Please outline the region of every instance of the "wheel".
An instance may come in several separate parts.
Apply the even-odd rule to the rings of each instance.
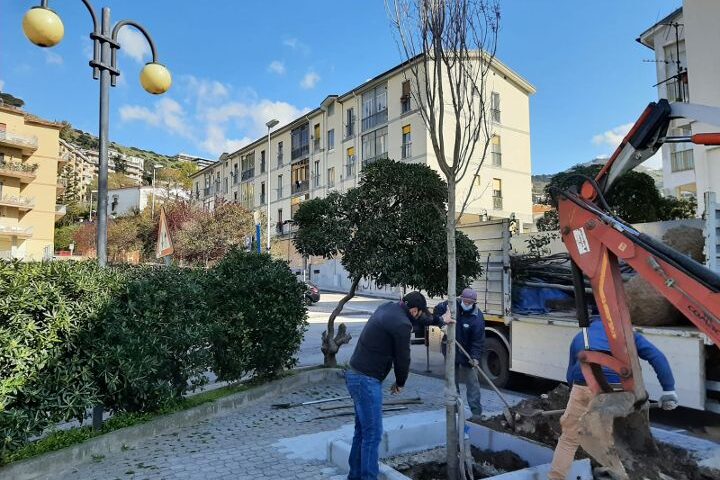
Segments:
[[[490,337],[485,339],[485,349],[482,360],[481,366],[487,375],[498,388],[503,388],[507,386],[510,381],[511,373],[509,367],[509,353],[504,344],[497,338]]]

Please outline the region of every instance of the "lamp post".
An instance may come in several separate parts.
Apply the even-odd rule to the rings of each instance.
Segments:
[[[81,0],[92,18],[93,29],[89,36],[93,42],[93,58],[89,64],[93,71],[93,79],[100,79],[99,134],[99,162],[97,208],[97,247],[98,265],[105,266],[107,262],[107,195],[109,110],[109,86],[115,86],[120,72],[117,67],[117,50],[121,47],[117,40],[119,31],[126,26],[132,26],[143,34],[151,49],[152,61],[144,66],[140,75],[140,81],[144,89],[152,94],[162,94],[170,88],[172,81],[171,74],[165,66],[159,63],[155,44],[143,26],[133,20],[121,20],[112,27],[109,7],[102,7],[100,24],[94,9],[88,0]],[[64,26],[59,16],[48,8],[48,0],[41,0],[40,5],[32,8],[24,16],[22,26],[26,37],[34,44],[41,47],[51,47],[57,45],[64,37]]]
[[[90,205],[89,218],[89,222],[92,222],[92,211],[93,213],[92,204],[93,206],[92,201],[93,193],[97,193],[97,190],[91,190],[90,195]]]
[[[266,203],[267,229],[266,233],[267,239],[267,252],[269,255],[271,249],[270,234],[271,231],[270,226],[270,213],[271,169],[271,144],[270,135],[271,129],[278,125],[279,121],[275,119],[272,119],[266,123],[268,130],[267,162],[268,167],[267,169],[268,173],[266,195]]]
[[[153,167],[152,190],[152,195],[151,214],[151,218],[154,219],[155,201],[156,193],[155,189],[157,188],[155,187],[156,181],[156,170],[160,168],[163,168],[163,165],[155,164]]]

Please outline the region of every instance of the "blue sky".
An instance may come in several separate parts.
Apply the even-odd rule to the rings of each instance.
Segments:
[[[161,62],[170,68],[174,76],[173,90],[161,97],[150,96],[139,86],[138,73],[150,56],[140,36],[126,28],[118,63],[122,74],[119,84],[111,93],[111,140],[167,154],[185,152],[213,158],[263,134],[265,121],[272,116],[287,122],[305,109],[316,107],[327,94],[344,92],[401,61],[382,0],[244,1],[215,0],[202,2],[187,0],[106,0],[95,7],[110,6],[114,22],[128,17],[146,26],[157,44]],[[531,100],[531,130],[533,173],[552,173],[610,152],[646,104],[656,98],[655,64],[642,62],[653,57],[651,51],[635,42],[638,34],[680,5],[680,0],[501,0],[502,16],[498,57],[538,88]],[[34,1],[0,0],[0,89],[25,99],[27,110],[47,119],[66,120],[86,131],[97,133],[98,83],[92,79],[89,66],[91,22],[80,0],[49,2],[66,24],[64,42],[49,50],[30,45],[22,33],[21,18]]]

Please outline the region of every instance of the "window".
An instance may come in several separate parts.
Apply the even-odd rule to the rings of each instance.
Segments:
[[[266,159],[265,150],[262,150],[261,152],[260,167],[260,174],[265,173],[266,169]]]
[[[346,152],[346,178],[352,177],[354,175],[355,165],[355,147],[349,147]]]
[[[335,105],[335,104],[333,101],[328,107],[327,111],[327,115],[330,116],[334,115]]]
[[[500,94],[497,92],[491,92],[491,115],[492,121],[499,123],[500,121]]]
[[[678,44],[673,43],[664,47],[665,71],[665,79],[669,79],[665,84],[667,93],[666,98],[670,101],[688,102],[689,98],[687,70],[687,58],[685,41],[681,40]],[[678,72],[678,59],[680,69]]]
[[[238,198],[238,193],[236,190],[234,193],[234,201],[237,202]]]
[[[474,177],[474,184],[475,188],[480,188],[482,187],[481,182],[481,176],[478,174],[477,173]]]
[[[321,147],[320,146],[320,124],[318,123],[319,124],[315,124],[313,132],[313,151],[319,151]]]
[[[362,130],[366,131],[376,126],[387,122],[387,85],[381,85],[363,94],[362,100],[363,104]]]
[[[384,127],[362,136],[362,153],[363,167],[381,158],[387,158],[387,127]]]
[[[226,176],[223,180],[223,193],[226,194],[229,192],[228,183],[228,179]]]
[[[236,163],[235,162],[233,172],[232,170],[231,175],[233,178],[233,184],[237,184],[239,181],[239,174],[238,163]]]
[[[412,157],[411,145],[412,147],[411,130],[411,125],[406,125],[402,127],[402,146],[401,157],[404,159]]]
[[[278,223],[282,223],[283,221],[283,211],[280,207],[277,212],[278,212]]]
[[[303,193],[307,191],[309,187],[309,163],[308,159],[304,159],[304,160],[297,162],[292,166],[291,177],[291,193],[293,194]]]
[[[492,166],[497,167],[502,167],[502,162],[501,143],[500,136],[494,135],[491,142]]]
[[[494,177],[492,182],[493,188],[493,208],[497,210],[502,210],[503,206],[502,199],[502,180]]]
[[[334,129],[330,129],[327,133],[327,144],[328,150],[332,150],[335,148]]]
[[[305,124],[296,128],[291,131],[291,160],[295,160],[306,156],[309,152],[309,124]]]
[[[283,143],[284,142],[280,141],[277,146],[277,168],[282,167],[283,163]]]
[[[266,195],[266,183],[264,182],[261,183],[260,200],[260,204],[263,205],[266,203],[266,199],[265,201]]]
[[[277,234],[281,236],[284,232],[283,231],[283,210],[278,208],[277,213],[277,219],[278,217],[277,224]]]
[[[673,172],[685,171],[694,169],[694,165],[693,148],[692,143],[675,143],[670,144],[671,170]],[[673,129],[672,136],[691,136],[692,134],[690,125],[686,125]]]
[[[313,183],[314,187],[319,187],[320,183],[320,172],[319,174],[320,168],[320,162],[315,160],[314,164],[313,177]]]
[[[240,202],[243,207],[250,210],[254,207],[254,182],[247,182],[240,185]]]
[[[332,168],[328,168],[327,175],[327,186],[330,187],[334,187],[335,185],[335,167],[330,167]]]
[[[253,152],[242,157],[241,162],[241,181],[249,180],[255,175],[254,171],[255,163],[255,157]]]
[[[349,138],[355,135],[355,119],[354,108],[350,108],[347,110],[346,123],[346,129],[345,138]]]
[[[277,194],[277,198],[278,200],[282,198],[283,196],[283,185],[282,180],[283,182],[283,177],[282,175],[278,175],[277,180],[277,190],[276,188]]]
[[[401,113],[406,113],[410,111],[411,107],[410,101],[411,95],[410,85],[410,81],[404,81],[402,84],[401,107]]]

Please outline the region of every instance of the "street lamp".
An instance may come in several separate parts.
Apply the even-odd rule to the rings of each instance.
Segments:
[[[90,37],[93,41],[93,58],[89,63],[93,71],[93,79],[100,79],[99,134],[99,160],[97,210],[97,247],[98,265],[105,266],[107,262],[107,200],[109,105],[109,86],[115,86],[119,73],[116,56],[120,45],[117,40],[119,31],[126,26],[132,26],[142,33],[150,46],[153,61],[146,64],[140,73],[140,81],[144,89],[152,94],[162,94],[170,88],[172,81],[171,74],[165,66],[159,63],[155,44],[143,26],[131,20],[121,20],[111,28],[110,11],[109,7],[103,7],[100,26],[96,13],[89,0],[81,0],[87,9],[92,19],[93,27]],[[32,8],[24,15],[22,26],[26,37],[33,43],[41,47],[51,47],[58,44],[64,36],[64,26],[59,16],[48,8],[48,0],[41,0],[40,5]]]
[[[267,162],[268,168],[267,167],[268,173],[266,195],[266,204],[267,226],[267,230],[266,234],[267,238],[267,252],[269,255],[271,246],[270,237],[271,228],[270,227],[270,214],[271,170],[271,144],[270,135],[271,129],[278,125],[279,121],[275,119],[272,119],[266,123],[268,130]]]
[[[156,192],[155,194],[156,175],[156,170],[160,168],[163,168],[163,165],[155,164],[153,167],[152,188],[152,199],[151,214],[151,218],[154,219],[155,201]]]

